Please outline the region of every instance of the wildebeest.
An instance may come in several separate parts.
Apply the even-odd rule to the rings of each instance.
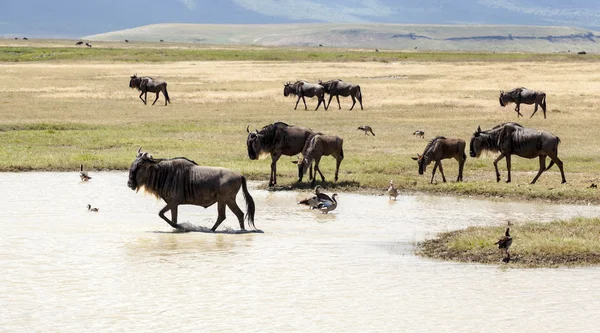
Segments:
[[[129,170],[128,187],[136,191],[142,188],[147,192],[163,199],[167,205],[159,212],[159,216],[175,229],[182,229],[177,223],[178,206],[186,204],[202,206],[206,208],[217,203],[218,217],[211,231],[216,230],[226,217],[225,211],[226,205],[235,214],[239,221],[240,227],[244,231],[244,214],[236,203],[236,197],[241,187],[242,188],[247,210],[246,216],[249,226],[254,227],[255,203],[247,188],[246,178],[240,174],[229,169],[216,167],[198,166],[195,162],[183,157],[168,159],[154,159],[148,152],[142,152],[141,147],[137,150],[137,155]],[[164,215],[169,209],[171,213],[171,221]]]
[[[435,163],[430,183],[433,183],[436,170],[438,166],[442,175],[443,182],[447,182],[446,181],[441,162],[442,159],[455,158],[459,164],[459,170],[457,178],[457,182],[463,180],[463,168],[466,160],[465,147],[466,145],[464,140],[460,139],[446,138],[442,136],[437,136],[427,144],[422,155],[417,154],[417,157],[412,157],[412,159],[418,161],[419,171],[420,176],[425,172],[427,165],[434,161]]]
[[[77,41],[75,45],[81,45],[84,43],[82,41],[78,41],[78,43]]]
[[[132,88],[136,88],[141,92],[139,97],[146,106],[147,102],[147,93],[152,92],[156,93],[156,98],[152,105],[155,104],[159,97],[159,93],[162,91],[165,98],[165,107],[167,104],[167,102],[170,103],[170,99],[167,90],[167,83],[164,81],[154,79],[150,77],[138,77],[136,73],[135,75],[131,76],[129,87]],[[144,95],[144,98],[141,96]]]
[[[91,44],[86,42],[85,44],[86,46],[91,48],[93,46]]]
[[[490,130],[482,131],[479,126],[471,139],[470,146],[470,157],[478,157],[485,150],[493,152],[500,152],[500,156],[493,161],[496,173],[497,181],[500,181],[500,175],[498,169],[497,164],[502,158],[506,157],[506,161],[508,173],[507,183],[511,181],[511,155],[514,154],[529,159],[539,157],[539,171],[530,184],[534,184],[542,173],[550,168],[556,163],[560,170],[562,180],[561,184],[566,182],[563,169],[563,162],[557,157],[560,139],[556,136],[548,132],[526,128],[514,122],[508,122],[496,126]],[[552,160],[546,169],[546,156]]]
[[[322,156],[333,156],[336,160],[335,182],[338,180],[339,168],[341,163],[344,158],[343,145],[343,139],[338,136],[332,135],[324,135],[320,133],[313,133],[306,142],[302,152],[303,158],[299,161],[293,161],[298,163],[298,170],[299,182],[301,182],[304,175],[314,161],[314,172],[312,175],[311,186],[315,185],[317,171],[319,173],[323,182],[326,180],[319,167],[320,160]]]
[[[359,85],[354,85],[354,84],[345,82],[339,79],[323,82],[319,80],[319,84],[323,86],[326,93],[328,93],[330,96],[327,106],[328,108],[334,95],[337,100],[339,109],[341,109],[339,98],[340,95],[344,97],[351,96],[353,103],[350,109],[351,111],[355,105],[357,99],[359,102],[362,110],[363,110],[361,89]]]
[[[128,43],[130,41],[127,39],[125,39],[125,42]]]
[[[276,164],[278,160],[282,155],[293,156],[302,152],[306,141],[313,132],[312,130],[308,128],[288,125],[282,122],[278,122],[264,126],[261,130],[257,130],[253,132],[249,132],[249,125],[247,129],[248,134],[247,139],[248,156],[252,160],[257,160],[270,154],[272,159],[269,186],[274,186],[277,180],[276,169]]]
[[[296,110],[300,99],[302,99],[305,106],[305,110],[307,110],[307,106],[305,101],[305,97],[318,97],[318,104],[315,110],[316,111],[322,103],[326,111],[328,106],[325,104],[324,97],[325,92],[323,87],[319,84],[313,84],[303,80],[301,80],[294,83],[287,82],[289,83],[284,84],[284,96],[295,95],[298,97],[294,110]]]
[[[541,106],[544,115],[544,119],[546,119],[546,95],[544,92],[531,90],[523,87],[519,87],[507,92],[501,91],[499,98],[500,105],[503,107],[511,103],[515,103],[516,105],[515,110],[519,116],[523,116],[520,112],[520,104],[529,104],[527,105],[535,104],[534,112],[531,114],[530,118],[534,116],[538,109],[538,106]]]
[[[28,40],[28,38],[27,37],[23,37],[23,40]]]

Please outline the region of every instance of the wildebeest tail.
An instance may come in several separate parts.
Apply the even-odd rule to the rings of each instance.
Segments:
[[[254,201],[247,188],[247,183],[246,179],[243,175],[242,178],[242,187],[247,210],[246,215],[246,220],[248,221],[248,225],[255,229],[256,229],[254,223],[255,209],[255,205]]]
[[[558,151],[557,153],[558,143],[559,145],[561,141],[560,138],[556,137],[557,141],[555,148],[554,146],[554,152],[557,157]],[[553,160],[551,160],[549,165],[548,166],[544,171],[546,171],[548,170],[555,164]]]
[[[545,110],[546,110],[546,94],[544,94],[542,101],[542,109]]]
[[[167,90],[167,83],[165,82],[164,88],[163,92],[167,102],[170,103],[171,103],[170,100]]]

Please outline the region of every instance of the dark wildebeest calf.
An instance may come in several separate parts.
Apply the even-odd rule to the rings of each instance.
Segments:
[[[335,180],[337,183],[340,164],[344,158],[343,145],[343,139],[338,136],[332,135],[324,135],[321,133],[315,133],[310,136],[305,145],[302,152],[303,158],[299,161],[294,161],[294,163],[298,163],[298,168],[299,182],[301,182],[304,175],[311,166],[314,160],[314,173],[310,174],[311,182],[311,186],[314,187],[317,172],[319,173],[323,182],[326,180],[319,167],[320,160],[322,156],[333,156],[336,160]]]
[[[487,150],[493,152],[500,152],[500,156],[493,161],[496,173],[497,181],[500,181],[500,174],[496,163],[506,156],[506,161],[508,173],[507,183],[511,181],[511,155],[514,154],[529,159],[539,157],[539,171],[530,184],[534,184],[542,173],[550,168],[556,163],[560,170],[562,179],[561,184],[566,182],[563,169],[563,163],[557,156],[560,139],[556,136],[548,132],[526,128],[516,123],[511,122],[498,125],[489,130],[481,131],[479,126],[471,139],[470,148],[470,153],[471,157],[479,157],[482,151]],[[546,161],[546,157],[550,157],[551,161],[548,167],[545,166]]]
[[[159,216],[175,229],[182,229],[177,223],[178,206],[186,204],[202,206],[206,208],[217,203],[218,217],[211,231],[216,230],[226,217],[225,211],[226,205],[235,214],[239,221],[240,227],[244,231],[244,214],[236,203],[236,197],[241,187],[242,188],[247,210],[246,219],[250,227],[255,228],[254,224],[255,204],[247,188],[246,178],[240,174],[229,169],[213,167],[199,166],[194,162],[182,157],[170,159],[153,159],[152,155],[142,151],[140,146],[135,160],[129,170],[128,187],[137,191],[141,188],[165,201],[167,205],[159,212]],[[167,218],[164,213],[171,209],[171,221]]]
[[[247,141],[248,155],[251,160],[257,160],[270,154],[272,159],[269,186],[274,186],[277,180],[276,169],[276,164],[278,160],[282,155],[293,156],[301,153],[309,136],[313,133],[311,129],[303,127],[291,126],[281,122],[278,122],[265,126],[259,131],[250,132],[248,126],[247,129],[248,134]]]
[[[137,75],[133,75],[130,80],[129,87],[133,89],[133,88],[137,88],[141,92],[139,97],[146,106],[147,102],[147,93],[152,92],[156,93],[156,98],[152,105],[155,104],[159,97],[159,93],[162,92],[165,98],[165,107],[167,104],[167,102],[170,103],[170,99],[167,90],[167,83],[164,81],[154,79],[150,77],[137,77]],[[144,95],[144,98],[141,96]]]
[[[419,157],[412,157],[412,159],[418,161],[419,171],[420,176],[425,172],[427,166],[433,161],[435,161],[435,163],[430,183],[432,184],[434,179],[435,173],[438,166],[442,175],[443,182],[447,182],[446,181],[441,162],[442,159],[455,158],[459,164],[459,170],[457,178],[457,182],[463,180],[463,170],[466,159],[465,149],[466,145],[465,141],[461,139],[446,138],[442,136],[438,136],[431,140],[424,149],[423,155],[416,154]]]
[[[324,101],[324,97],[325,91],[322,85],[309,83],[306,81],[301,80],[294,83],[293,84],[288,82],[284,86],[284,96],[295,95],[298,97],[294,110],[296,110],[300,99],[302,99],[305,106],[305,110],[307,110],[307,106],[305,101],[305,97],[318,97],[318,104],[315,110],[316,111],[322,103],[326,111],[328,108]]]
[[[523,87],[519,87],[507,92],[501,91],[499,98],[500,105],[503,107],[511,103],[515,103],[516,105],[515,110],[519,116],[523,116],[520,112],[520,104],[529,104],[527,105],[535,104],[534,111],[530,117],[531,118],[536,113],[538,109],[538,104],[542,108],[545,120],[546,118],[546,95],[544,92],[531,90]]]
[[[319,84],[323,86],[325,90],[330,96],[327,107],[331,107],[330,106],[331,101],[334,95],[337,100],[339,109],[341,109],[340,101],[338,96],[348,97],[349,95],[352,99],[353,103],[350,109],[352,111],[357,99],[359,102],[362,110],[363,110],[361,89],[359,85],[354,85],[354,84],[345,82],[339,79],[323,82],[319,80]]]

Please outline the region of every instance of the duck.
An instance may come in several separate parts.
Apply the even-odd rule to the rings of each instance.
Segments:
[[[498,245],[499,250],[500,249],[504,249],[506,256],[502,261],[506,262],[510,261],[510,256],[509,249],[512,244],[513,239],[511,235],[510,234],[510,227],[507,227],[506,231],[504,236],[498,239],[498,241],[494,244]]]
[[[391,200],[393,196],[395,201],[396,199],[397,195],[398,197],[398,192],[397,187],[396,189],[393,183],[393,180],[390,180],[388,189],[387,190],[390,201]]]
[[[86,171],[83,171],[83,166],[84,165],[80,164],[80,175],[81,181],[87,181],[91,179],[93,178],[91,177],[90,177]]]
[[[331,198],[325,194],[321,192],[321,187],[322,186],[318,185],[315,188],[315,195],[304,199],[298,202],[298,204],[308,205],[311,209],[317,209],[320,202],[320,200],[327,200],[331,201]]]
[[[317,208],[321,210],[322,213],[326,214],[331,211],[335,210],[337,207],[337,202],[336,198],[338,197],[337,193],[334,193],[331,198],[327,199],[322,199],[318,200],[320,201]]]
[[[92,208],[90,204],[88,204],[87,207],[88,211],[93,212],[98,212],[99,210],[99,208]]]

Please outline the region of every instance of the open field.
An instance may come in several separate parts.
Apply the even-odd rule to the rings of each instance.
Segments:
[[[517,267],[546,267],[600,265],[600,219],[596,218],[588,219],[580,218],[567,221],[557,221],[549,223],[525,223],[511,226],[511,233],[514,242],[510,248],[511,258],[509,265]],[[417,253],[425,256],[439,259],[478,263],[498,264],[505,255],[494,243],[504,234],[506,226],[497,227],[470,227],[466,229],[439,234],[435,239],[427,240],[419,244]]]
[[[346,190],[382,192],[391,178],[404,190],[465,195],[535,199],[568,202],[600,203],[598,192],[589,185],[600,181],[599,137],[595,135],[600,125],[597,107],[600,103],[600,61],[575,56],[522,61],[473,55],[467,60],[459,60],[452,54],[438,53],[439,60],[416,56],[404,60],[327,62],[323,61],[204,61],[174,56],[163,62],[136,62],[111,58],[117,51],[98,48],[108,55],[95,61],[45,59],[35,63],[4,62],[0,64],[1,92],[0,107],[0,171],[39,170],[75,171],[82,162],[87,169],[128,169],[139,146],[158,157],[186,156],[201,164],[229,167],[240,171],[252,179],[268,180],[270,161],[249,161],[246,150],[246,127],[259,128],[275,121],[283,121],[344,137],[345,158],[341,166],[339,187]],[[561,137],[559,156],[564,162],[568,184],[561,185],[557,167],[543,174],[536,185],[528,185],[537,171],[538,161],[513,157],[513,184],[496,183],[491,156],[466,161],[463,183],[455,183],[458,163],[448,160],[444,162],[444,170],[449,183],[443,184],[438,171],[436,186],[429,184],[431,165],[424,176],[417,175],[417,164],[409,158],[422,151],[427,141],[410,135],[417,129],[424,130],[428,139],[438,134],[468,140],[479,124],[484,130],[502,122],[517,121],[515,111],[498,106],[498,92],[521,86],[544,90],[548,95],[548,119],[544,120],[540,110],[533,119],[517,120],[525,126],[547,130]],[[312,80],[338,78],[360,84],[363,92],[365,109],[349,111],[350,98],[342,98],[342,111],[334,103],[329,111],[313,111],[317,100],[306,100],[310,111],[293,110],[295,99],[282,96],[284,82],[302,79]],[[165,107],[162,95],[155,106],[145,106],[128,86],[129,76],[135,73],[167,80],[172,104]],[[278,164],[278,183],[285,188],[295,183],[297,167],[290,162],[296,157],[282,157]],[[334,159],[326,157],[320,165],[328,181],[333,179]],[[376,137],[367,137],[355,128],[364,124],[372,125]],[[130,49],[124,54],[153,52],[151,48]],[[522,106],[522,112],[528,118],[533,106]],[[284,49],[265,49],[266,53],[288,52]],[[503,160],[500,164],[502,178],[507,177]],[[70,49],[55,48],[57,52],[70,52]],[[307,57],[313,51],[297,51]],[[0,55],[8,49],[0,48]]]

